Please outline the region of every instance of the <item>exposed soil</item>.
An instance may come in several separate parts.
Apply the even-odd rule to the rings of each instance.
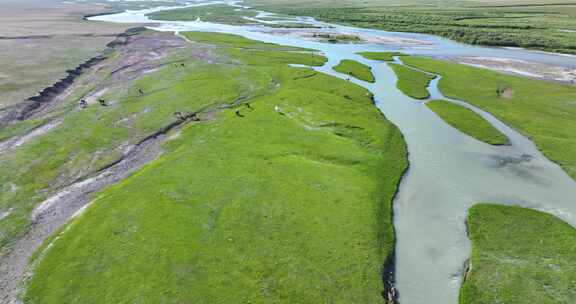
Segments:
[[[125,178],[145,164],[157,158],[161,152],[161,144],[164,140],[165,136],[157,136],[149,139],[137,145],[133,146],[127,154],[115,164],[93,176],[72,184],[64,188],[38,205],[31,214],[31,225],[25,236],[16,242],[8,255],[4,258],[0,267],[0,294],[2,294],[1,303],[17,303],[17,298],[20,282],[31,274],[26,271],[29,259],[32,254],[42,243],[48,237],[93,199],[91,194],[100,190],[109,185],[117,182]]]
[[[449,59],[452,61],[471,66],[479,67],[524,77],[572,84],[576,84],[576,69],[537,63],[521,60],[490,57],[458,57]]]
[[[507,99],[509,99],[513,98],[514,94],[514,91],[512,89],[508,88],[506,89],[505,89],[500,93],[500,97]]]
[[[114,37],[127,29],[128,25],[89,22],[82,19],[85,14],[94,14],[108,12],[105,6],[86,3],[68,2],[53,0],[0,0],[0,47],[3,51],[0,57],[1,72],[8,77],[0,77],[0,109],[24,102],[29,97],[44,88],[67,76],[65,70],[72,69],[91,58],[97,56]]]
[[[29,226],[24,236],[17,240],[6,250],[6,254],[0,259],[0,303],[17,303],[22,281],[31,275],[27,268],[30,256],[37,250],[44,240],[84,208],[92,199],[92,194],[127,177],[147,163],[157,158],[162,152],[162,144],[183,125],[212,118],[214,112],[226,108],[217,105],[201,110],[201,113],[183,113],[172,122],[149,135],[138,139],[133,139],[116,149],[122,152],[121,157],[105,166],[98,168],[87,167],[78,177],[78,171],[72,176],[62,176],[51,188],[41,190],[53,194],[34,208],[29,219]],[[168,64],[176,64],[170,58],[178,58],[180,50],[188,58],[211,60],[210,51],[205,48],[185,48],[191,44],[174,34],[146,31],[144,32],[132,32],[122,35],[108,46],[114,51],[114,56],[107,57],[100,54],[95,64],[84,65],[67,73],[72,77],[64,84],[65,88],[61,89],[59,83],[44,90],[29,102],[37,103],[30,111],[20,112],[26,114],[21,116],[11,115],[12,119],[44,118],[49,109],[58,106],[75,90],[82,90],[89,84],[94,88],[85,97],[91,100],[90,106],[97,106],[92,103],[109,90],[129,87],[131,82],[146,74]],[[63,119],[56,119],[23,135],[11,138],[0,144],[0,153],[9,153],[16,147],[27,143],[59,126]],[[0,215],[3,218],[9,214],[9,209]],[[83,110],[80,105],[72,110],[79,111]],[[81,79],[76,81],[81,74]]]
[[[472,269],[472,265],[471,260],[470,258],[464,262],[462,274],[461,273],[462,280],[462,284],[466,283],[469,279],[471,274]]]
[[[183,48],[186,44],[183,40],[173,35],[166,34],[152,33],[145,35],[139,35],[145,28],[135,28],[118,35],[116,39],[108,44],[106,49],[103,53],[119,52],[119,56],[112,62],[103,63],[108,57],[102,54],[92,58],[73,69],[67,71],[67,76],[54,84],[44,89],[36,95],[27,99],[27,101],[11,107],[0,113],[0,126],[8,124],[14,121],[40,116],[45,112],[69,96],[76,88],[92,82],[99,77],[98,72],[105,68],[112,68],[111,83],[118,85],[132,81],[147,73],[170,63],[162,61],[167,55],[169,51],[179,48]],[[103,88],[86,97],[87,103],[93,103],[100,95],[104,93],[106,88]],[[87,79],[77,84],[76,80],[82,76]]]
[[[10,138],[6,141],[0,142],[0,154],[5,153],[14,149],[46,133],[59,125],[63,121],[59,119],[57,120],[51,121],[42,126],[38,127],[23,135]]]
[[[367,34],[365,33],[355,33],[353,32],[347,33],[332,31],[324,29],[276,29],[271,31],[266,30],[266,33],[282,36],[293,36],[312,41],[324,42],[347,43],[366,43],[388,45],[411,46],[416,46],[431,45],[431,43],[423,40],[411,39],[395,37],[385,37]]]
[[[49,87],[44,89],[37,95],[29,98],[25,104],[21,108],[19,113],[13,117],[19,120],[23,120],[29,118],[37,111],[50,104],[59,98],[61,99],[64,92],[73,85],[74,81],[86,70],[96,65],[106,59],[104,55],[99,55],[88,60],[72,70],[67,71],[68,76]]]

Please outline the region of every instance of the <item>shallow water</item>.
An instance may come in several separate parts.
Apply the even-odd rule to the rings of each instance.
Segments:
[[[420,45],[330,44],[308,41],[297,37],[272,35],[265,32],[274,30],[261,27],[243,27],[197,22],[150,21],[144,14],[164,8],[94,17],[90,20],[131,23],[153,23],[153,29],[165,31],[208,31],[238,34],[252,39],[288,45],[318,49],[330,59],[325,66],[315,69],[340,78],[349,78],[331,69],[342,59],[354,59],[371,66],[376,77],[376,83],[372,84],[353,79],[352,81],[368,89],[374,94],[378,107],[390,121],[397,125],[405,137],[409,152],[410,169],[404,179],[394,205],[397,239],[396,284],[402,304],[438,304],[457,303],[463,265],[470,252],[470,244],[466,235],[465,220],[467,208],[478,202],[490,202],[521,205],[549,212],[576,226],[576,183],[555,164],[543,157],[532,142],[491,115],[461,101],[450,100],[468,107],[480,114],[510,139],[511,145],[498,147],[479,142],[446,124],[422,102],[406,96],[395,87],[396,76],[386,64],[365,59],[355,53],[361,51],[377,51],[398,50],[406,53],[433,56],[485,56],[507,58],[576,67],[576,58],[533,51],[469,46],[429,35],[388,32],[339,26],[334,26],[328,31],[353,32],[386,37],[414,39],[426,41]],[[439,76],[431,84],[429,89],[433,98],[444,98],[437,86]],[[312,22],[317,25],[326,25],[309,18],[298,18],[299,21]]]

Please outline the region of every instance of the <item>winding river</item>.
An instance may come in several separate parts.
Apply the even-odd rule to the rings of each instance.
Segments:
[[[459,100],[450,100],[468,107],[482,116],[510,139],[511,146],[492,146],[478,141],[449,126],[424,105],[426,101],[415,100],[405,95],[396,88],[396,75],[385,63],[365,59],[355,53],[362,51],[396,51],[427,56],[485,56],[514,59],[576,68],[576,57],[523,50],[468,46],[435,36],[407,33],[397,33],[335,25],[330,25],[330,32],[367,34],[392,41],[402,39],[426,42],[414,44],[332,44],[316,42],[295,36],[274,34],[279,30],[260,26],[234,26],[201,22],[150,21],[145,14],[167,8],[162,7],[89,18],[95,21],[150,24],[151,28],[162,31],[207,31],[237,34],[256,40],[320,50],[330,61],[316,70],[341,78],[349,78],[332,70],[341,59],[353,59],[372,67],[377,81],[373,84],[353,79],[354,82],[370,90],[375,96],[377,106],[388,119],[398,126],[405,138],[409,152],[410,169],[404,178],[394,205],[394,220],[397,236],[396,261],[396,286],[401,304],[457,304],[463,266],[470,253],[470,243],[466,234],[465,220],[467,209],[477,202],[490,202],[525,206],[554,214],[576,227],[576,183],[558,166],[543,156],[531,141],[490,114]],[[430,85],[431,99],[444,98],[437,85],[441,78],[437,77]],[[291,21],[327,25],[309,18],[302,17]],[[271,15],[262,12],[259,17]]]

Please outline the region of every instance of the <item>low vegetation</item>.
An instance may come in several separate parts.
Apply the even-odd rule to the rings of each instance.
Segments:
[[[375,79],[370,67],[356,61],[352,60],[343,60],[333,68],[337,72],[349,75],[361,80],[373,83]]]
[[[317,33],[315,33],[311,36],[316,39],[324,42],[336,44],[337,43],[358,43],[362,41],[360,37],[356,35],[340,34]]]
[[[439,83],[439,88],[446,96],[468,102],[482,109],[491,113],[504,122],[532,139],[545,156],[561,165],[568,174],[576,179],[576,120],[572,119],[576,116],[576,90],[571,86],[507,75],[488,70],[435,60],[418,57],[407,57],[402,60],[408,64],[443,76]]]
[[[350,0],[337,1],[325,0],[311,2],[306,0],[247,0],[246,3],[257,8],[287,14],[305,16],[312,16],[324,21],[368,28],[373,28],[391,31],[412,32],[432,34],[471,44],[514,47],[522,47],[557,52],[576,54],[576,41],[573,36],[576,29],[576,3],[551,0],[502,0],[498,1],[488,0],[469,1],[417,0],[368,0],[364,1]]]
[[[319,28],[316,26],[303,22],[293,22],[271,23],[262,22],[254,19],[258,14],[256,10],[241,8],[224,4],[207,5],[197,6],[160,11],[151,13],[147,15],[150,19],[156,20],[179,21],[200,21],[240,26],[243,25],[260,25],[275,28]],[[361,41],[359,37],[350,35],[341,35],[317,34],[323,36],[326,41],[332,43],[348,43]],[[261,20],[266,21],[271,20],[276,22],[279,18],[269,18],[265,17]],[[285,16],[287,19],[291,16]]]
[[[148,17],[155,20],[182,21],[194,21],[198,20],[208,22],[219,23],[233,25],[243,25],[257,23],[243,17],[255,17],[258,13],[252,10],[242,9],[225,4],[218,4],[216,5],[208,5],[191,7],[161,11],[148,14]]]
[[[470,209],[467,222],[469,236],[472,242],[472,254],[468,273],[462,287],[459,303],[466,304],[511,303],[523,304],[542,303],[550,304],[573,303],[576,299],[574,284],[576,280],[576,267],[574,263],[576,256],[576,228],[551,215],[537,211],[518,207],[479,204]]]
[[[395,56],[404,56],[406,55],[400,52],[361,52],[357,54],[364,56],[363,57],[370,60],[387,61],[393,61]]]
[[[467,108],[444,100],[435,100],[427,103],[426,105],[451,126],[478,140],[494,145],[503,145],[508,144],[508,139],[479,115]]]
[[[143,107],[177,109],[169,105],[180,104],[191,111],[204,107],[205,102],[220,105],[205,121],[189,124],[164,145],[164,155],[120,183],[98,194],[93,204],[37,256],[35,272],[25,292],[26,303],[92,302],[95,297],[106,303],[138,302],[161,303],[321,303],[382,303],[382,265],[392,250],[394,242],[391,218],[391,202],[401,175],[406,166],[405,147],[400,132],[374,108],[366,90],[351,83],[304,68],[289,67],[286,63],[310,63],[310,53],[283,51],[283,47],[246,40],[228,35],[196,33],[185,33],[187,39],[212,45],[213,61],[209,63],[196,59],[187,59],[185,73],[176,75],[170,66],[140,79],[135,85],[153,93],[143,100],[124,99],[119,107]]]
[[[405,94],[413,98],[418,99],[426,99],[430,97],[428,86],[431,80],[434,79],[434,76],[416,70],[406,66],[400,64],[390,63],[389,66],[393,69],[397,76],[397,87]]]
[[[240,26],[243,25],[260,25],[273,28],[320,28],[304,22],[290,22],[272,23],[260,22],[254,18],[259,14],[256,10],[241,8],[224,4],[213,4],[175,9],[154,12],[147,15],[150,19],[156,20],[179,21],[200,21]],[[318,34],[328,42],[333,43],[346,43],[359,42],[361,38],[351,35],[342,35]],[[263,17],[261,21],[278,21],[278,18]],[[285,15],[286,18],[290,18],[290,16]]]
[[[273,51],[281,51],[284,56],[288,50],[297,52],[306,51],[313,51],[313,50],[288,46],[284,46],[270,43],[255,41],[250,39],[235,35],[222,33],[217,35],[206,32],[195,32],[193,37],[195,42],[204,43],[208,43],[213,46],[224,47],[228,49],[257,50],[264,51],[264,50]],[[322,56],[316,56],[324,62],[326,59]],[[191,37],[192,34],[188,34],[184,37]],[[299,53],[303,55],[308,53]],[[303,58],[301,56],[297,58]]]
[[[213,104],[215,99],[232,99],[238,94],[233,92],[242,88],[233,78],[238,76],[231,71],[224,76],[220,76],[215,72],[205,74],[206,79],[220,79],[220,91],[206,91],[196,96],[192,102],[176,98],[189,90],[189,86],[202,81],[184,77],[184,72],[192,66],[185,68],[170,66],[152,77],[162,77],[173,82],[165,85],[154,95],[138,95],[138,88],[150,93],[150,83],[126,84],[110,75],[112,71],[110,67],[103,68],[98,75],[86,72],[76,80],[76,89],[61,102],[43,116],[10,124],[9,132],[0,132],[1,137],[9,137],[28,130],[33,126],[40,125],[49,121],[62,121],[58,126],[47,133],[11,151],[0,153],[0,213],[7,212],[0,222],[0,257],[11,243],[25,232],[31,223],[30,215],[35,206],[59,190],[76,181],[84,179],[117,160],[123,155],[125,148],[133,145],[142,139],[174,121],[173,112],[199,108]],[[78,101],[93,92],[98,91],[99,86],[109,88],[101,97],[109,102],[108,106],[104,107],[93,104],[79,111]],[[139,34],[138,40],[155,40],[158,44],[167,37],[159,33],[149,31]],[[110,66],[123,66],[119,50],[109,54]],[[134,56],[140,55],[137,51],[148,53],[148,49],[140,45],[138,50],[132,50]],[[160,60],[152,64],[165,67],[166,61]],[[170,35],[172,39],[184,44],[179,38]],[[163,103],[156,103],[157,99],[163,99]],[[178,59],[179,54],[175,54],[173,59]],[[209,66],[197,68],[207,70]]]

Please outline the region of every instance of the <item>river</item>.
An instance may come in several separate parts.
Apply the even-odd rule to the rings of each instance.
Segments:
[[[489,114],[461,101],[452,100],[476,111],[510,139],[511,146],[492,146],[478,141],[449,126],[424,105],[426,101],[415,100],[405,95],[396,88],[396,75],[385,63],[365,59],[355,53],[362,51],[394,51],[427,56],[486,56],[521,60],[576,68],[576,57],[524,50],[469,46],[430,35],[407,33],[397,33],[335,25],[330,25],[329,32],[356,33],[379,37],[393,41],[388,44],[333,44],[317,42],[294,36],[272,34],[279,30],[260,26],[232,26],[199,21],[193,22],[160,21],[148,20],[146,13],[166,9],[162,7],[89,18],[94,21],[149,24],[151,28],[162,31],[205,31],[237,34],[255,40],[320,50],[329,60],[324,66],[316,69],[327,74],[342,78],[349,78],[332,70],[341,59],[353,59],[372,67],[376,80],[373,84],[353,79],[354,82],[368,89],[374,94],[377,106],[387,118],[397,126],[405,137],[409,152],[410,168],[403,180],[394,204],[394,223],[397,235],[396,256],[396,287],[399,293],[399,302],[403,304],[457,304],[463,266],[470,253],[470,242],[467,237],[465,223],[467,209],[478,202],[488,202],[519,205],[551,213],[576,226],[576,183],[558,166],[544,157],[531,141]],[[438,87],[439,76],[431,83],[429,90],[433,98],[444,98]],[[393,43],[397,38],[425,42],[413,44]],[[309,22],[319,25],[327,25],[309,18],[302,17],[295,20]],[[271,15],[263,12],[259,17]]]

